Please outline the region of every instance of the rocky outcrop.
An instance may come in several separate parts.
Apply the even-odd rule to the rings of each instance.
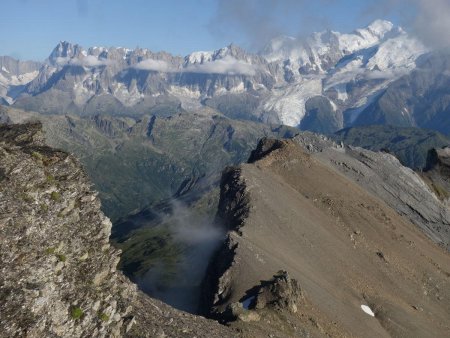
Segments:
[[[266,307],[272,307],[276,309],[286,309],[295,314],[298,310],[297,304],[301,301],[303,297],[302,292],[297,280],[290,278],[289,274],[285,271],[281,271],[269,281],[261,283],[255,296],[253,303],[248,306],[257,309],[263,309]]]
[[[0,245],[0,329],[2,337],[185,337],[225,337],[234,335],[229,329],[217,323],[181,312],[144,295],[116,269],[120,252],[109,244],[111,223],[100,210],[100,201],[79,163],[73,156],[45,145],[41,131],[41,124],[0,126],[0,234],[2,239]]]
[[[426,168],[422,175],[424,179],[429,185],[430,187],[441,200],[449,206],[450,200],[450,147],[446,147],[441,149],[432,149],[428,152]]]

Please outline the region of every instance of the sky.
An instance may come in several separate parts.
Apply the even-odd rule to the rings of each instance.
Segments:
[[[59,41],[64,40],[79,44],[84,47],[97,46],[119,46],[133,48],[138,46],[156,51],[164,50],[170,53],[183,56],[197,50],[213,50],[234,43],[254,51],[260,50],[269,39],[278,35],[305,36],[314,31],[329,29],[342,32],[349,32],[357,28],[365,26],[375,19],[380,18],[387,19],[397,24],[414,26],[418,21],[416,8],[420,8],[425,2],[441,4],[445,8],[447,0],[302,0],[103,0],[0,0],[0,55],[7,55],[20,59],[44,60]],[[445,25],[447,17],[443,17],[441,25]],[[433,11],[428,15],[434,15]]]

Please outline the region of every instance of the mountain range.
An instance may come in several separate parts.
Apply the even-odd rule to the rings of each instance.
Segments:
[[[196,337],[333,337],[446,336],[450,330],[448,322],[450,226],[450,138],[450,52],[430,51],[402,28],[379,19],[366,27],[347,34],[330,31],[316,33],[307,38],[276,37],[259,52],[251,53],[233,44],[215,51],[198,51],[183,57],[141,48],[105,47],[86,48],[62,40],[43,62],[22,61],[0,56],[0,222],[5,239],[1,244],[0,313],[0,326],[7,335],[55,336]],[[199,313],[223,324],[175,310],[170,306],[195,314]],[[127,277],[149,296],[139,292]]]
[[[436,87],[444,89],[448,76],[439,70],[448,63],[448,55],[444,53],[431,53],[416,39],[389,21],[377,20],[365,28],[346,34],[330,31],[316,33],[305,39],[282,36],[274,39],[259,53],[251,53],[233,44],[215,51],[198,51],[183,57],[141,48],[129,49],[121,47],[96,47],[86,48],[64,41],[59,43],[43,63],[20,62],[6,58],[0,59],[1,101],[19,108],[39,111],[43,113],[89,115],[100,113],[133,116],[149,113],[165,115],[182,110],[195,110],[202,106],[209,106],[232,118],[246,119],[283,124],[317,132],[331,133],[349,126],[376,123],[436,128],[445,133],[449,131],[446,124],[439,126],[434,116],[445,114],[446,102],[436,102],[427,110],[408,100],[408,95],[416,95]],[[417,82],[417,93],[402,93],[402,82],[414,81],[425,75],[426,81]],[[432,101],[434,97],[426,97]]]

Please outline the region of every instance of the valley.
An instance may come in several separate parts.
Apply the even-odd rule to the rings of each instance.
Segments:
[[[412,31],[386,20],[377,20],[346,34],[329,29],[302,36],[276,35],[257,50],[233,44],[210,51],[196,51],[183,55],[137,47],[87,47],[61,40],[44,61],[22,61],[9,56],[0,57],[0,234],[2,238],[0,292],[0,330],[9,336],[104,337],[445,337],[450,335],[450,160],[450,131],[449,114],[450,54],[447,48],[431,48]]]

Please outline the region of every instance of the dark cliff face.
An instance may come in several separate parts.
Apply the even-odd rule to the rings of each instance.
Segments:
[[[225,337],[234,335],[226,328],[203,318],[182,313],[144,295],[116,269],[120,252],[109,244],[111,223],[100,210],[100,201],[78,161],[71,155],[44,145],[40,123],[20,125],[0,126],[0,231],[2,240],[0,244],[0,313],[0,331],[4,337],[123,337],[163,337],[167,335],[172,337]]]

